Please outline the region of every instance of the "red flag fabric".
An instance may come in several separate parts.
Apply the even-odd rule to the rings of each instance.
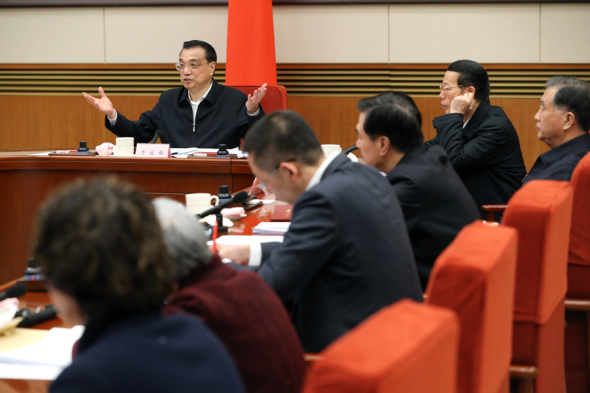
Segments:
[[[228,28],[226,74],[226,85],[259,85],[265,84],[277,86],[276,62],[272,5],[272,0],[228,0]]]

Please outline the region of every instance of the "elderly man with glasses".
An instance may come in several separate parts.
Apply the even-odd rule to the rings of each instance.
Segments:
[[[513,125],[501,107],[491,105],[489,101],[490,85],[487,71],[477,62],[470,60],[459,60],[449,65],[440,88],[441,105],[446,114],[433,119],[433,125],[438,135],[426,143],[426,147],[437,144],[442,146],[458,174],[478,206],[485,204],[505,204],[512,195],[521,185],[526,172],[518,136]],[[485,214],[481,211],[483,219]]]
[[[180,73],[180,78],[183,86],[163,92],[153,109],[142,113],[138,121],[131,121],[116,111],[103,89],[99,86],[100,99],[83,93],[88,102],[106,115],[105,127],[119,137],[134,137],[136,142],[150,142],[155,136],[157,130],[162,143],[168,143],[174,148],[198,147],[203,148],[216,148],[221,144],[226,144],[228,148],[238,147],[241,140],[253,124],[265,114],[259,104],[266,92],[266,83],[247,96],[238,90],[218,84],[213,78],[216,66],[217,57],[214,47],[203,41],[194,40],[184,42],[176,68]]]

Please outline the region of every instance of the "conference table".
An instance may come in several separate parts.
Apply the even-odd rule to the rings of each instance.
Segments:
[[[257,207],[246,212],[246,217],[237,221],[233,221],[233,226],[228,229],[227,235],[252,235],[253,228],[259,223],[265,221],[270,221],[270,217],[274,208],[274,204],[268,204]],[[50,381],[42,380],[4,379],[0,379],[0,392],[5,393],[43,393],[47,392]],[[24,308],[35,309],[51,303],[48,293],[44,291],[30,291],[19,298],[20,308]],[[59,318],[53,319],[36,325],[30,329],[40,329],[47,330],[56,327],[60,327],[67,328],[71,327]],[[15,284],[17,280],[12,280],[0,286],[0,292]],[[261,200],[266,197],[262,194],[257,195]],[[4,337],[0,337],[0,340],[7,339]],[[274,195],[267,198],[273,199]],[[221,233],[219,236],[225,235]]]
[[[87,156],[75,154],[58,155],[35,151],[19,151],[17,152],[0,152],[0,243],[0,283],[8,282],[24,275],[29,255],[30,241],[38,208],[41,204],[55,189],[78,178],[90,179],[94,177],[115,175],[122,179],[132,182],[152,197],[164,196],[184,202],[186,194],[201,192],[218,194],[220,185],[227,185],[231,193],[250,187],[254,179],[246,159],[231,156],[227,158],[207,157],[183,158],[156,158],[100,156]]]

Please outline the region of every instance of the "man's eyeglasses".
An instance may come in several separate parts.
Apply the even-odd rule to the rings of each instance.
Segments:
[[[442,92],[444,91],[446,93],[451,90],[458,87],[465,87],[462,85],[450,86],[446,86],[441,84],[439,87],[440,91]]]
[[[265,181],[259,181],[258,186],[262,191],[266,193],[267,189],[266,185],[271,178],[272,177],[277,174],[280,167],[283,162],[293,162],[297,160],[298,159],[294,158],[292,159],[284,160],[278,163],[272,171],[270,172]]]
[[[175,64],[175,66],[178,71],[182,71],[183,70],[187,67],[191,70],[196,70],[202,65],[210,63],[208,60],[207,62],[199,63],[188,63],[190,64],[179,63]]]

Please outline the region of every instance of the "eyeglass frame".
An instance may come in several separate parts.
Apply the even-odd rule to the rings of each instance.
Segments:
[[[202,63],[198,63],[192,62],[188,63],[188,67],[191,71],[195,71],[196,70],[201,66],[205,64],[211,63],[213,61],[207,61]],[[182,64],[184,63],[176,63],[175,66],[178,72],[179,71],[183,71],[187,66],[187,64],[186,63],[183,67]],[[195,65],[194,68],[190,65]]]
[[[454,88],[458,87],[461,88],[466,87],[468,86],[462,85],[449,86],[445,86],[442,84],[438,86],[441,93],[442,92],[448,93],[448,91]]]
[[[279,162],[269,174],[266,179],[265,181],[259,181],[258,186],[262,191],[266,193],[267,189],[266,185],[271,178],[272,177],[277,174],[279,169],[280,169],[281,164],[285,162],[294,162],[298,160],[295,158],[290,159],[284,160]]]

